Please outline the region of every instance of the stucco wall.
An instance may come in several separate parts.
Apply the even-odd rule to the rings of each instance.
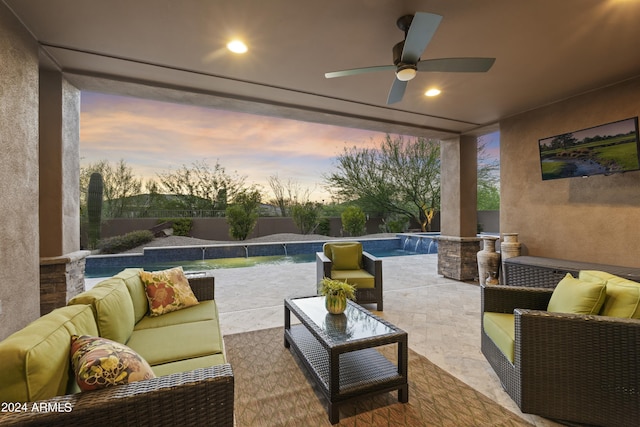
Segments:
[[[9,11],[4,4],[0,3],[0,80],[0,145],[2,152],[0,160],[0,233],[2,240],[0,247],[0,340],[14,332],[39,316],[39,243],[38,220],[38,55],[36,43]]]
[[[539,161],[538,140],[551,136],[640,115],[640,77],[629,81],[592,92],[513,117],[501,122],[501,211],[500,218],[501,232],[518,232],[524,254],[635,267],[640,267],[640,172],[542,181]]]
[[[40,136],[39,140],[40,160],[40,252],[43,257],[61,256],[78,250],[80,246],[79,201],[79,139],[80,91],[65,80],[58,71],[41,70],[39,86],[40,90],[39,123]]]

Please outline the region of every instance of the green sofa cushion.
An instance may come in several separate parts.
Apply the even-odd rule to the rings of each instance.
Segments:
[[[103,281],[98,284],[90,290],[82,293],[71,299],[68,304],[70,305],[81,304],[90,304],[93,308],[100,336],[124,344],[129,338],[135,325],[133,304],[127,288],[122,280],[117,278],[111,278]]]
[[[579,278],[587,281],[601,280],[606,281],[606,296],[605,301],[600,313],[601,315],[620,318],[627,318],[640,319],[640,283],[604,272],[591,270],[580,271]]]
[[[483,315],[483,327],[486,334],[508,359],[512,363],[514,363],[514,347],[515,337],[514,314],[504,313],[485,312]]]
[[[362,289],[367,288],[375,288],[375,277],[366,271],[361,269],[358,270],[331,270],[331,278],[337,280],[346,281],[350,284]]]
[[[127,345],[143,357],[151,366],[203,356],[223,353],[224,346],[217,319],[198,322],[167,326],[159,328],[152,328],[133,331]]]
[[[226,363],[226,359],[223,353],[210,355],[190,359],[173,362],[152,366],[152,369],[157,377],[176,373],[185,372],[196,369],[209,367]]]
[[[68,388],[69,378],[71,335],[98,335],[98,330],[92,308],[87,305],[74,305],[57,309],[39,318],[0,342],[0,402],[25,402],[46,399],[65,394]]]
[[[168,326],[187,323],[210,320],[214,320],[218,321],[218,313],[216,304],[214,300],[205,300],[194,306],[181,310],[154,317],[146,316],[135,325],[134,330],[138,330]]]
[[[122,279],[127,287],[133,304],[134,312],[134,318],[136,323],[140,321],[144,316],[148,314],[149,308],[149,303],[145,292],[145,288],[139,274],[143,270],[140,268],[128,268],[115,275],[114,277]]]
[[[606,287],[604,281],[587,281],[574,278],[568,273],[558,284],[555,288],[549,301],[547,311],[552,312],[583,314],[598,314],[604,302],[606,295]]]

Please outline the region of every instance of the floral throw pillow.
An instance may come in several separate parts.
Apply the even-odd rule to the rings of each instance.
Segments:
[[[198,304],[198,300],[193,293],[181,266],[170,269],[152,272],[141,271],[140,276],[145,288],[146,294],[149,302],[150,316],[156,316],[175,311]]]
[[[133,350],[122,344],[100,337],[71,335],[71,361],[77,384],[82,391],[95,390],[117,385],[125,384],[156,377],[149,364]]]

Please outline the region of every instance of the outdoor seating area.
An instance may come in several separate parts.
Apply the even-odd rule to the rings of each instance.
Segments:
[[[364,304],[364,307],[407,332],[409,348],[424,356],[435,364],[500,405],[538,427],[554,427],[563,425],[552,420],[529,414],[523,414],[512,399],[503,389],[497,376],[481,352],[479,331],[481,314],[480,287],[476,284],[447,279],[437,274],[437,254],[384,258],[383,280],[385,284],[385,308],[383,312],[375,311],[375,304]],[[220,312],[220,325],[225,336],[262,329],[283,327],[283,302],[285,298],[316,295],[315,272],[317,263],[303,263],[278,266],[265,265],[244,269],[221,269],[216,271],[216,298]]]
[[[621,296],[619,291],[628,291],[637,297],[640,286],[626,279],[595,271],[580,271],[580,279],[599,295],[592,303],[598,307],[585,314],[550,313],[547,309],[557,286],[530,287],[481,285],[449,279],[437,274],[437,255],[432,254],[375,258],[363,251],[356,241],[326,244],[314,262],[221,269],[189,276],[189,284],[201,303],[197,313],[190,307],[158,317],[149,317],[139,269],[127,269],[112,278],[85,279],[88,291],[73,299],[65,309],[89,308],[87,313],[95,323],[93,334],[128,344],[146,358],[152,358],[150,366],[158,377],[92,393],[72,394],[66,385],[55,393],[62,395],[57,401],[74,406],[73,418],[66,419],[66,414],[48,413],[46,422],[69,421],[68,425],[113,407],[120,420],[140,415],[116,410],[129,401],[150,398],[164,405],[175,404],[175,393],[186,387],[193,391],[202,387],[200,395],[215,396],[216,404],[198,403],[209,419],[219,419],[222,425],[230,425],[234,406],[234,372],[226,360],[222,341],[225,336],[273,328],[289,328],[300,320],[282,316],[284,306],[293,299],[316,295],[318,277],[332,272],[339,254],[374,264],[375,286],[385,283],[385,312],[382,311],[382,291],[379,300],[364,299],[357,301],[387,324],[402,329],[408,347],[527,422],[540,427],[560,426],[565,421],[599,425],[631,425],[638,416],[636,345],[640,329],[636,304]],[[199,321],[215,323],[214,333],[219,339],[220,354],[181,361],[163,363],[144,337],[130,338],[135,334],[144,334],[147,328],[172,327],[169,317],[182,322]],[[509,316],[513,330],[510,344],[500,339],[501,320],[489,316]],[[43,421],[32,413],[6,417],[1,421],[22,424]],[[122,309],[122,293],[131,309],[132,325],[109,311]],[[77,320],[64,321],[66,334],[92,334],[90,328],[82,332]],[[213,320],[190,318],[202,316],[207,304],[215,304]],[[329,417],[334,424],[339,421],[338,408],[329,404]],[[621,302],[631,320],[614,318]],[[181,345],[170,351],[189,351],[190,345]],[[579,280],[567,277],[561,282],[573,284]],[[163,418],[158,425],[172,424],[171,419]],[[605,300],[605,284],[609,284],[609,299]],[[35,395],[22,400],[43,400]],[[219,362],[209,364],[211,357],[220,358]],[[207,367],[193,365],[202,359]],[[568,301],[582,300],[569,295]],[[335,396],[329,388],[326,396]],[[406,349],[398,352],[406,357]],[[47,319],[58,311],[41,318]]]

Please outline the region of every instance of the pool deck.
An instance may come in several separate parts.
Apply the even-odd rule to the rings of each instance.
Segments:
[[[440,367],[501,405],[537,426],[562,426],[557,423],[540,417],[521,413],[516,405],[503,390],[497,377],[480,351],[480,289],[477,284],[461,282],[445,278],[437,274],[437,254],[383,258],[384,312],[377,312],[374,305],[365,307],[408,332],[410,348],[426,357]],[[220,315],[221,329],[225,335],[275,327],[283,327],[284,319],[283,302],[285,298],[295,296],[316,295],[316,264],[308,263],[277,265],[260,265],[244,268],[218,269],[214,271],[216,287],[215,295]],[[96,283],[101,279],[87,279],[87,288]]]

